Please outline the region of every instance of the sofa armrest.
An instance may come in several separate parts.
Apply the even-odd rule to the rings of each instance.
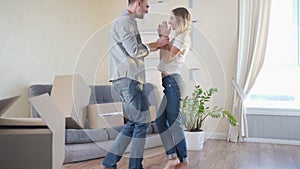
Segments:
[[[52,85],[48,84],[39,84],[35,85],[31,85],[29,88],[29,97],[32,97],[47,93],[50,95],[51,95]],[[33,117],[39,118],[40,116],[31,104],[30,105],[30,116]]]

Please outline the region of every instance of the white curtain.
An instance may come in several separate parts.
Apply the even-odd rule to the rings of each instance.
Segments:
[[[241,141],[243,138],[248,136],[246,113],[244,105],[244,102],[255,81],[257,76],[261,69],[264,61],[266,46],[268,30],[270,7],[271,0],[239,0],[239,35],[238,54],[237,63],[236,78],[232,80],[232,82],[234,89],[234,94],[232,107],[232,111],[237,119],[239,124],[239,125],[235,127],[229,126],[228,141],[237,142]]]

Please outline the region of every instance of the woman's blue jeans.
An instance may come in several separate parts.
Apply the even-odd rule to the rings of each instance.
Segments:
[[[186,143],[183,126],[183,121],[180,109],[181,91],[183,84],[182,77],[178,74],[174,74],[167,76],[162,79],[162,85],[164,88],[164,96],[157,115],[156,124],[167,155],[169,160],[178,157],[181,162],[186,161],[188,156],[187,151]]]
[[[124,153],[130,142],[132,142],[130,153],[129,165],[129,169],[143,169],[142,163],[143,159],[145,141],[147,128],[150,126],[150,120],[149,103],[142,84],[134,80],[127,78],[123,78],[112,82],[117,92],[119,93],[124,104],[124,114],[128,121],[115,140],[109,151],[106,155],[102,165],[110,169],[117,169],[117,163],[121,158]]]

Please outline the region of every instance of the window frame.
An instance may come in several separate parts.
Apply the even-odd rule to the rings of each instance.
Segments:
[[[251,97],[255,96],[256,95],[261,95],[261,97],[267,96],[263,93],[260,93],[258,89],[255,94],[251,92],[251,90],[246,101],[246,107],[251,109],[255,108],[259,109],[278,110],[283,110],[281,109],[287,110],[289,109],[298,112],[295,114],[299,114],[300,107],[298,108],[297,104],[299,101],[300,95],[299,97],[297,92],[294,96],[295,96],[295,100],[291,101],[290,103],[297,105],[295,106],[291,106],[283,107],[285,106],[279,107],[272,107],[272,105],[276,104],[276,100],[268,100],[268,99],[260,101],[260,100],[251,99]],[[300,0],[294,0],[292,1],[293,5],[293,9],[297,11],[293,11],[293,19],[294,24],[296,21],[296,27],[297,33],[296,31],[297,36],[296,43],[298,44],[294,44],[298,47],[296,50],[295,62],[291,65],[290,66],[295,68],[297,75],[297,73],[300,68]],[[280,91],[279,93],[274,93],[274,98],[275,98],[281,95]],[[266,104],[265,106],[261,106],[263,105],[259,103],[262,102]],[[280,100],[280,102],[287,102],[284,100]],[[286,93],[286,96],[289,97],[289,93]],[[286,67],[286,65],[282,65],[282,67]],[[266,71],[266,75],[268,75],[268,71]],[[296,17],[295,19],[294,17],[295,15]]]

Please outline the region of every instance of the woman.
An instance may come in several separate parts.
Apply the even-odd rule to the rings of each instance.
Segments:
[[[171,40],[169,44],[160,49],[160,62],[158,66],[159,71],[161,71],[162,85],[164,88],[164,97],[157,116],[156,123],[161,138],[168,158],[168,163],[165,167],[165,169],[170,168],[181,168],[188,165],[188,157],[184,132],[183,127],[183,122],[180,110],[180,104],[183,82],[180,74],[180,70],[189,50],[191,42],[190,38],[191,18],[190,14],[186,8],[180,7],[172,10],[169,23],[171,28],[168,28],[167,23],[163,22],[158,28],[158,32],[160,36],[168,36],[171,29],[175,31],[175,37]]]

